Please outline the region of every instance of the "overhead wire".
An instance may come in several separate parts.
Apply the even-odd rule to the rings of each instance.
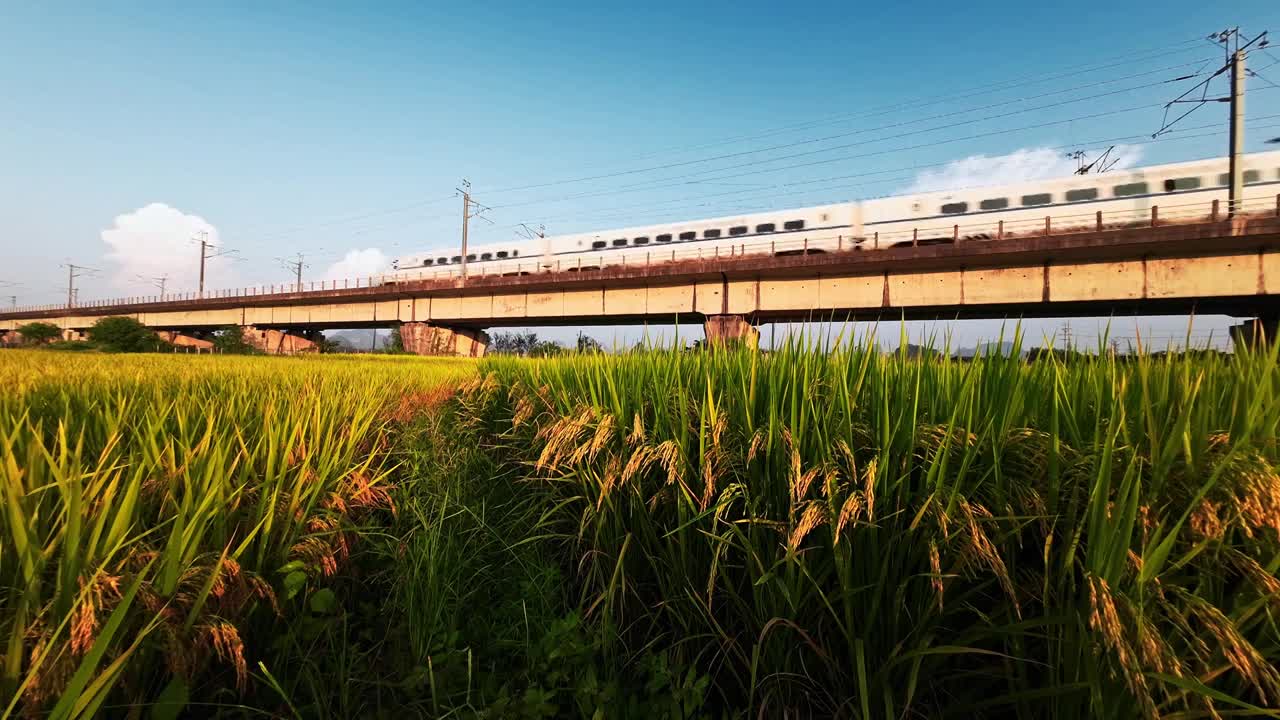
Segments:
[[[922,107],[1054,81],[1169,56],[1191,50],[1199,38],[1169,45],[1117,55],[1100,63],[1084,63],[1061,72],[1047,75],[1033,75],[982,85],[951,95],[927,98],[886,106],[881,109],[838,116],[834,119],[818,119],[708,144],[714,146],[779,134],[799,129],[837,123],[861,117],[872,117],[899,111],[905,108]],[[373,218],[415,210],[429,205],[454,199],[456,195],[417,202],[405,206],[356,214],[315,224],[298,226],[261,235],[255,240],[270,240],[305,232],[334,227]],[[453,213],[417,218],[414,222],[453,218]],[[1184,63],[1160,70],[1139,73],[1128,77],[1136,77],[1188,65]],[[1126,78],[1117,78],[1080,87],[1087,87],[1120,81]],[[486,191],[486,193],[513,192],[509,187]],[[1038,97],[1067,92],[1080,88],[1075,88],[1046,93]],[[1001,103],[1024,102],[1032,98],[1020,98]],[[805,141],[802,145],[831,139],[827,138]],[[251,231],[241,230],[238,234],[247,234]],[[774,148],[750,152],[767,152]],[[981,108],[973,108],[962,112],[970,112]],[[911,121],[920,122],[928,118]]]
[[[523,191],[638,174],[752,155],[817,143],[888,129],[903,127],[925,122],[1026,102],[1137,78],[1199,64],[1203,61],[1198,60],[1186,63],[1052,91],[1031,96],[1008,99],[979,106],[901,121],[871,128],[862,128],[834,134],[719,155],[614,172],[509,188],[487,190],[488,195]],[[1031,108],[1017,110],[1008,114],[1018,114],[1126,93],[1184,80],[1198,76],[1199,72],[1179,77]]]
[[[704,207],[715,207],[714,202],[688,203],[692,200],[712,200],[752,193],[757,194],[736,198],[744,200],[766,199],[843,189],[913,179],[914,174],[880,179],[849,185],[843,181],[907,172],[911,173],[948,166],[950,161],[935,163],[919,164],[852,174],[780,183],[763,188],[756,187],[697,196],[676,198],[656,202],[539,218],[528,222],[547,223],[565,219],[605,219],[611,217],[625,217],[638,211],[655,210],[669,212]],[[1148,134],[1121,136],[1090,140],[1069,145],[1049,146],[1047,150],[1062,150],[1086,145],[1099,148],[1108,144],[1121,143],[1138,146],[1224,135],[1225,130],[1195,134],[1186,134],[1194,131],[1218,127],[1217,123],[1183,128],[1174,132],[1181,134],[1152,139]],[[779,193],[779,189],[834,182],[842,183],[832,187],[811,188]],[[1252,118],[1254,122],[1280,117],[1280,113]],[[1259,129],[1280,127],[1280,123],[1252,127]],[[664,207],[673,204],[682,206],[675,208]],[[954,188],[958,191],[975,186]],[[503,229],[512,229],[517,224]]]
[[[935,95],[891,104],[870,110],[844,114],[787,125],[750,134],[707,143],[682,146],[659,151],[620,162],[631,162],[672,153],[722,146],[748,140],[759,139],[802,129],[840,123],[859,118],[872,117],[930,106],[1033,85],[1046,83],[1143,61],[1156,59],[1192,50],[1199,50],[1200,37],[1176,43],[1172,50],[1164,47],[1132,52],[1114,56],[1101,65],[1085,63],[1057,74],[1037,74],[973,87],[955,94],[939,96]],[[495,188],[484,190],[490,193],[503,192],[509,188]],[[1146,57],[1132,58],[1133,54]]]

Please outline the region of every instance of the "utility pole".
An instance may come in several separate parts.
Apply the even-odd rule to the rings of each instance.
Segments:
[[[462,277],[465,283],[467,265],[469,220],[471,216],[470,211],[470,183],[465,178],[462,182],[463,190],[461,190],[463,202],[461,242],[461,264],[460,271]]]
[[[156,277],[147,277],[139,275],[134,276],[139,280],[146,282],[157,288],[160,294],[159,297],[162,301],[166,295],[167,275],[164,275]]]
[[[75,306],[77,297],[77,293],[74,284],[75,279],[83,274],[83,271],[96,272],[96,269],[86,266],[81,266],[67,262],[68,274],[67,299],[67,307],[71,308]]]
[[[1237,49],[1231,57],[1230,122],[1229,145],[1229,189],[1227,209],[1228,217],[1233,217],[1238,212],[1243,210],[1243,200],[1244,172],[1243,163],[1244,133],[1245,53],[1243,49]]]
[[[1209,35],[1206,40],[1223,48],[1225,59],[1222,66],[1191,88],[1165,105],[1165,115],[1161,127],[1152,137],[1156,137],[1167,132],[1178,122],[1207,103],[1214,102],[1228,102],[1230,111],[1229,124],[1229,146],[1228,150],[1229,168],[1227,215],[1232,218],[1243,209],[1244,170],[1243,165],[1244,135],[1245,125],[1244,104],[1247,49],[1256,44],[1258,50],[1268,47],[1267,31],[1262,32],[1242,44],[1239,28],[1230,28]],[[1229,95],[1225,97],[1208,98],[1210,83],[1217,77],[1229,73],[1230,82]],[[1172,120],[1167,119],[1173,104],[1187,103],[1193,106]],[[1196,73],[1176,79],[1187,79],[1201,75]],[[1201,92],[1198,98],[1192,95],[1197,91]]]
[[[205,284],[205,268],[207,257],[208,242],[207,241],[207,231],[202,230],[198,233],[200,245],[200,255],[199,276],[198,291],[200,296],[203,296]]]
[[[304,260],[304,256],[301,252],[296,254],[297,259],[292,261],[282,259],[278,259],[284,267],[293,271],[295,275],[295,291],[299,293],[302,289],[302,269],[309,267]]]
[[[474,201],[471,196],[471,184],[467,179],[463,179],[460,187],[456,189],[463,199],[460,272],[464,284],[467,276],[468,242],[469,220],[490,209]]]
[[[217,250],[218,246],[207,241],[208,233],[206,230],[200,230],[193,239],[193,242],[198,242],[200,246],[200,256],[199,273],[198,296],[203,297],[205,286],[205,276],[206,262],[211,259],[224,255],[237,253],[236,250],[223,249],[216,252],[209,252],[212,250]]]

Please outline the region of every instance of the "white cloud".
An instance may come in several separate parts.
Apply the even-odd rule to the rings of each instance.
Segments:
[[[351,250],[340,260],[329,267],[323,274],[322,279],[327,280],[339,280],[366,277],[380,273],[389,268],[389,258],[378,248],[368,248],[361,250]]]
[[[993,185],[1011,184],[1071,175],[1078,169],[1077,161],[1061,151],[1045,147],[1019,149],[1009,154],[996,156],[976,155],[953,161],[940,168],[921,171],[911,185],[902,191],[907,194]],[[1109,157],[1119,160],[1112,168],[1118,170],[1134,167],[1141,159],[1143,149],[1139,146],[1117,145]]]
[[[130,294],[154,293],[143,278],[167,277],[167,292],[181,292],[193,290],[198,286],[200,247],[191,241],[204,231],[209,242],[218,244],[218,229],[200,216],[186,214],[164,203],[151,203],[132,212],[116,216],[113,227],[101,231],[102,240],[108,245],[107,259],[117,266],[110,283],[117,289]],[[209,260],[206,264],[206,287],[211,289],[232,286],[235,274],[227,258]]]

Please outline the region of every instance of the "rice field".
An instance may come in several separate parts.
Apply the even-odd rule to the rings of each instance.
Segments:
[[[329,580],[341,570],[354,537],[371,516],[391,510],[386,478],[393,464],[387,433],[397,414],[434,401],[440,386],[474,371],[468,363],[409,359],[311,360],[224,357],[72,355],[49,352],[6,351],[0,359],[0,455],[4,516],[0,538],[0,634],[5,640],[0,688],[0,716],[93,717],[105,712],[103,703],[147,701],[189,692],[172,678],[198,678],[209,665],[219,668],[221,680],[243,690],[250,679],[245,644],[258,627],[288,613],[290,602],[327,603]]]
[[[1280,646],[1280,365],[1276,352],[1021,357],[994,355],[967,361],[884,353],[865,341],[824,353],[798,340],[773,353],[726,350],[454,361],[71,356],[0,353],[0,441],[6,511],[0,542],[0,628],[7,639],[0,697],[8,715],[74,717],[167,711],[231,717],[528,717],[1157,718],[1278,717]]]

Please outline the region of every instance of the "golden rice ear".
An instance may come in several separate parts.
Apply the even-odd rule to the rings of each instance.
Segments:
[[[646,438],[644,422],[642,413],[638,411],[633,415],[633,422],[632,431],[627,440],[628,445],[634,447],[644,442]]]
[[[940,554],[936,542],[930,539],[929,546],[930,574],[930,583],[935,595],[937,609],[940,613],[943,609],[944,589],[941,566]]]
[[[788,552],[794,555],[800,544],[811,531],[827,522],[826,509],[819,501],[811,501],[806,507],[798,523],[793,530],[787,542]]]
[[[236,627],[228,622],[220,620],[205,626],[204,632],[210,644],[220,659],[231,664],[235,672],[237,689],[242,693],[246,689],[248,676],[246,662],[244,656],[244,644]]]
[[[746,461],[749,464],[757,457],[759,450],[763,447],[766,437],[763,429],[757,429],[753,435],[747,452]]]

